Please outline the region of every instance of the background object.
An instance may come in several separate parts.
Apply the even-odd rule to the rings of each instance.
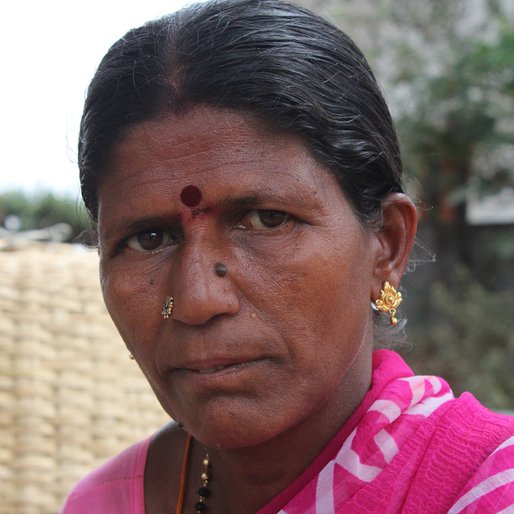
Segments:
[[[126,349],[105,310],[99,288],[97,254],[72,245],[33,243],[16,250],[0,253],[0,514],[54,514],[58,512],[65,496],[75,482],[106,459],[159,428],[169,419],[161,409],[136,363],[128,359]]]

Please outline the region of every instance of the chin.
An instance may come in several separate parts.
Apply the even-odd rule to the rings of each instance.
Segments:
[[[260,445],[272,439],[288,428],[277,421],[272,424],[269,418],[260,411],[256,412],[256,408],[252,408],[250,412],[227,405],[229,402],[225,401],[223,406],[202,409],[200,414],[191,416],[190,414],[181,418],[181,423],[184,429],[205,446],[213,448],[234,449]]]

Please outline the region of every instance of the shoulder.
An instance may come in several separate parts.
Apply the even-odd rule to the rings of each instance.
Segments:
[[[481,454],[488,455],[500,444],[514,434],[514,417],[493,412],[482,405],[469,393],[464,394],[450,402],[449,409],[441,420],[441,430],[459,436],[452,444],[460,444],[460,451],[470,451],[478,447],[482,449]]]
[[[514,418],[491,411],[482,405],[469,393],[464,393],[463,395],[449,402],[439,418],[435,420],[435,430],[431,438],[431,449],[436,451],[438,456],[445,466],[457,472],[461,470],[467,478],[479,468],[497,449],[514,435]]]
[[[137,503],[144,505],[143,490],[144,469],[151,438],[148,438],[135,444],[102,465],[79,481],[70,493],[60,514],[87,514],[97,512],[129,512],[127,506]]]
[[[461,490],[459,496],[448,513],[455,514],[472,512],[491,513],[501,512],[514,505],[514,418],[492,412],[480,405],[476,399],[469,394],[465,394],[457,400],[454,408],[456,414],[464,413],[463,422],[467,432],[462,438],[464,443],[460,442],[459,447],[469,449],[464,454],[475,456],[473,463],[473,472]]]
[[[504,441],[486,458],[466,484],[459,497],[450,510],[450,514],[473,512],[489,513],[506,512],[507,508],[514,506],[514,434]]]
[[[451,400],[434,413],[429,420],[432,425],[428,446],[424,449],[424,457],[417,471],[415,481],[416,503],[433,502],[446,506],[446,510],[452,514],[475,512],[491,513],[500,511],[495,509],[503,502],[507,505],[514,505],[514,418],[492,412],[483,406],[470,393],[464,393],[461,397]],[[479,501],[479,510],[473,510]]]

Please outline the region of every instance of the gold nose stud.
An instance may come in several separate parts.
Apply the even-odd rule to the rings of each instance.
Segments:
[[[169,296],[165,299],[162,309],[161,313],[164,319],[168,319],[172,314],[174,305],[174,301],[173,297]]]

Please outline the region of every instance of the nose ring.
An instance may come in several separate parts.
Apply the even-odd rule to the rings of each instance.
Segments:
[[[168,319],[172,314],[174,305],[174,301],[173,297],[169,296],[165,299],[162,309],[161,313],[164,319]]]

